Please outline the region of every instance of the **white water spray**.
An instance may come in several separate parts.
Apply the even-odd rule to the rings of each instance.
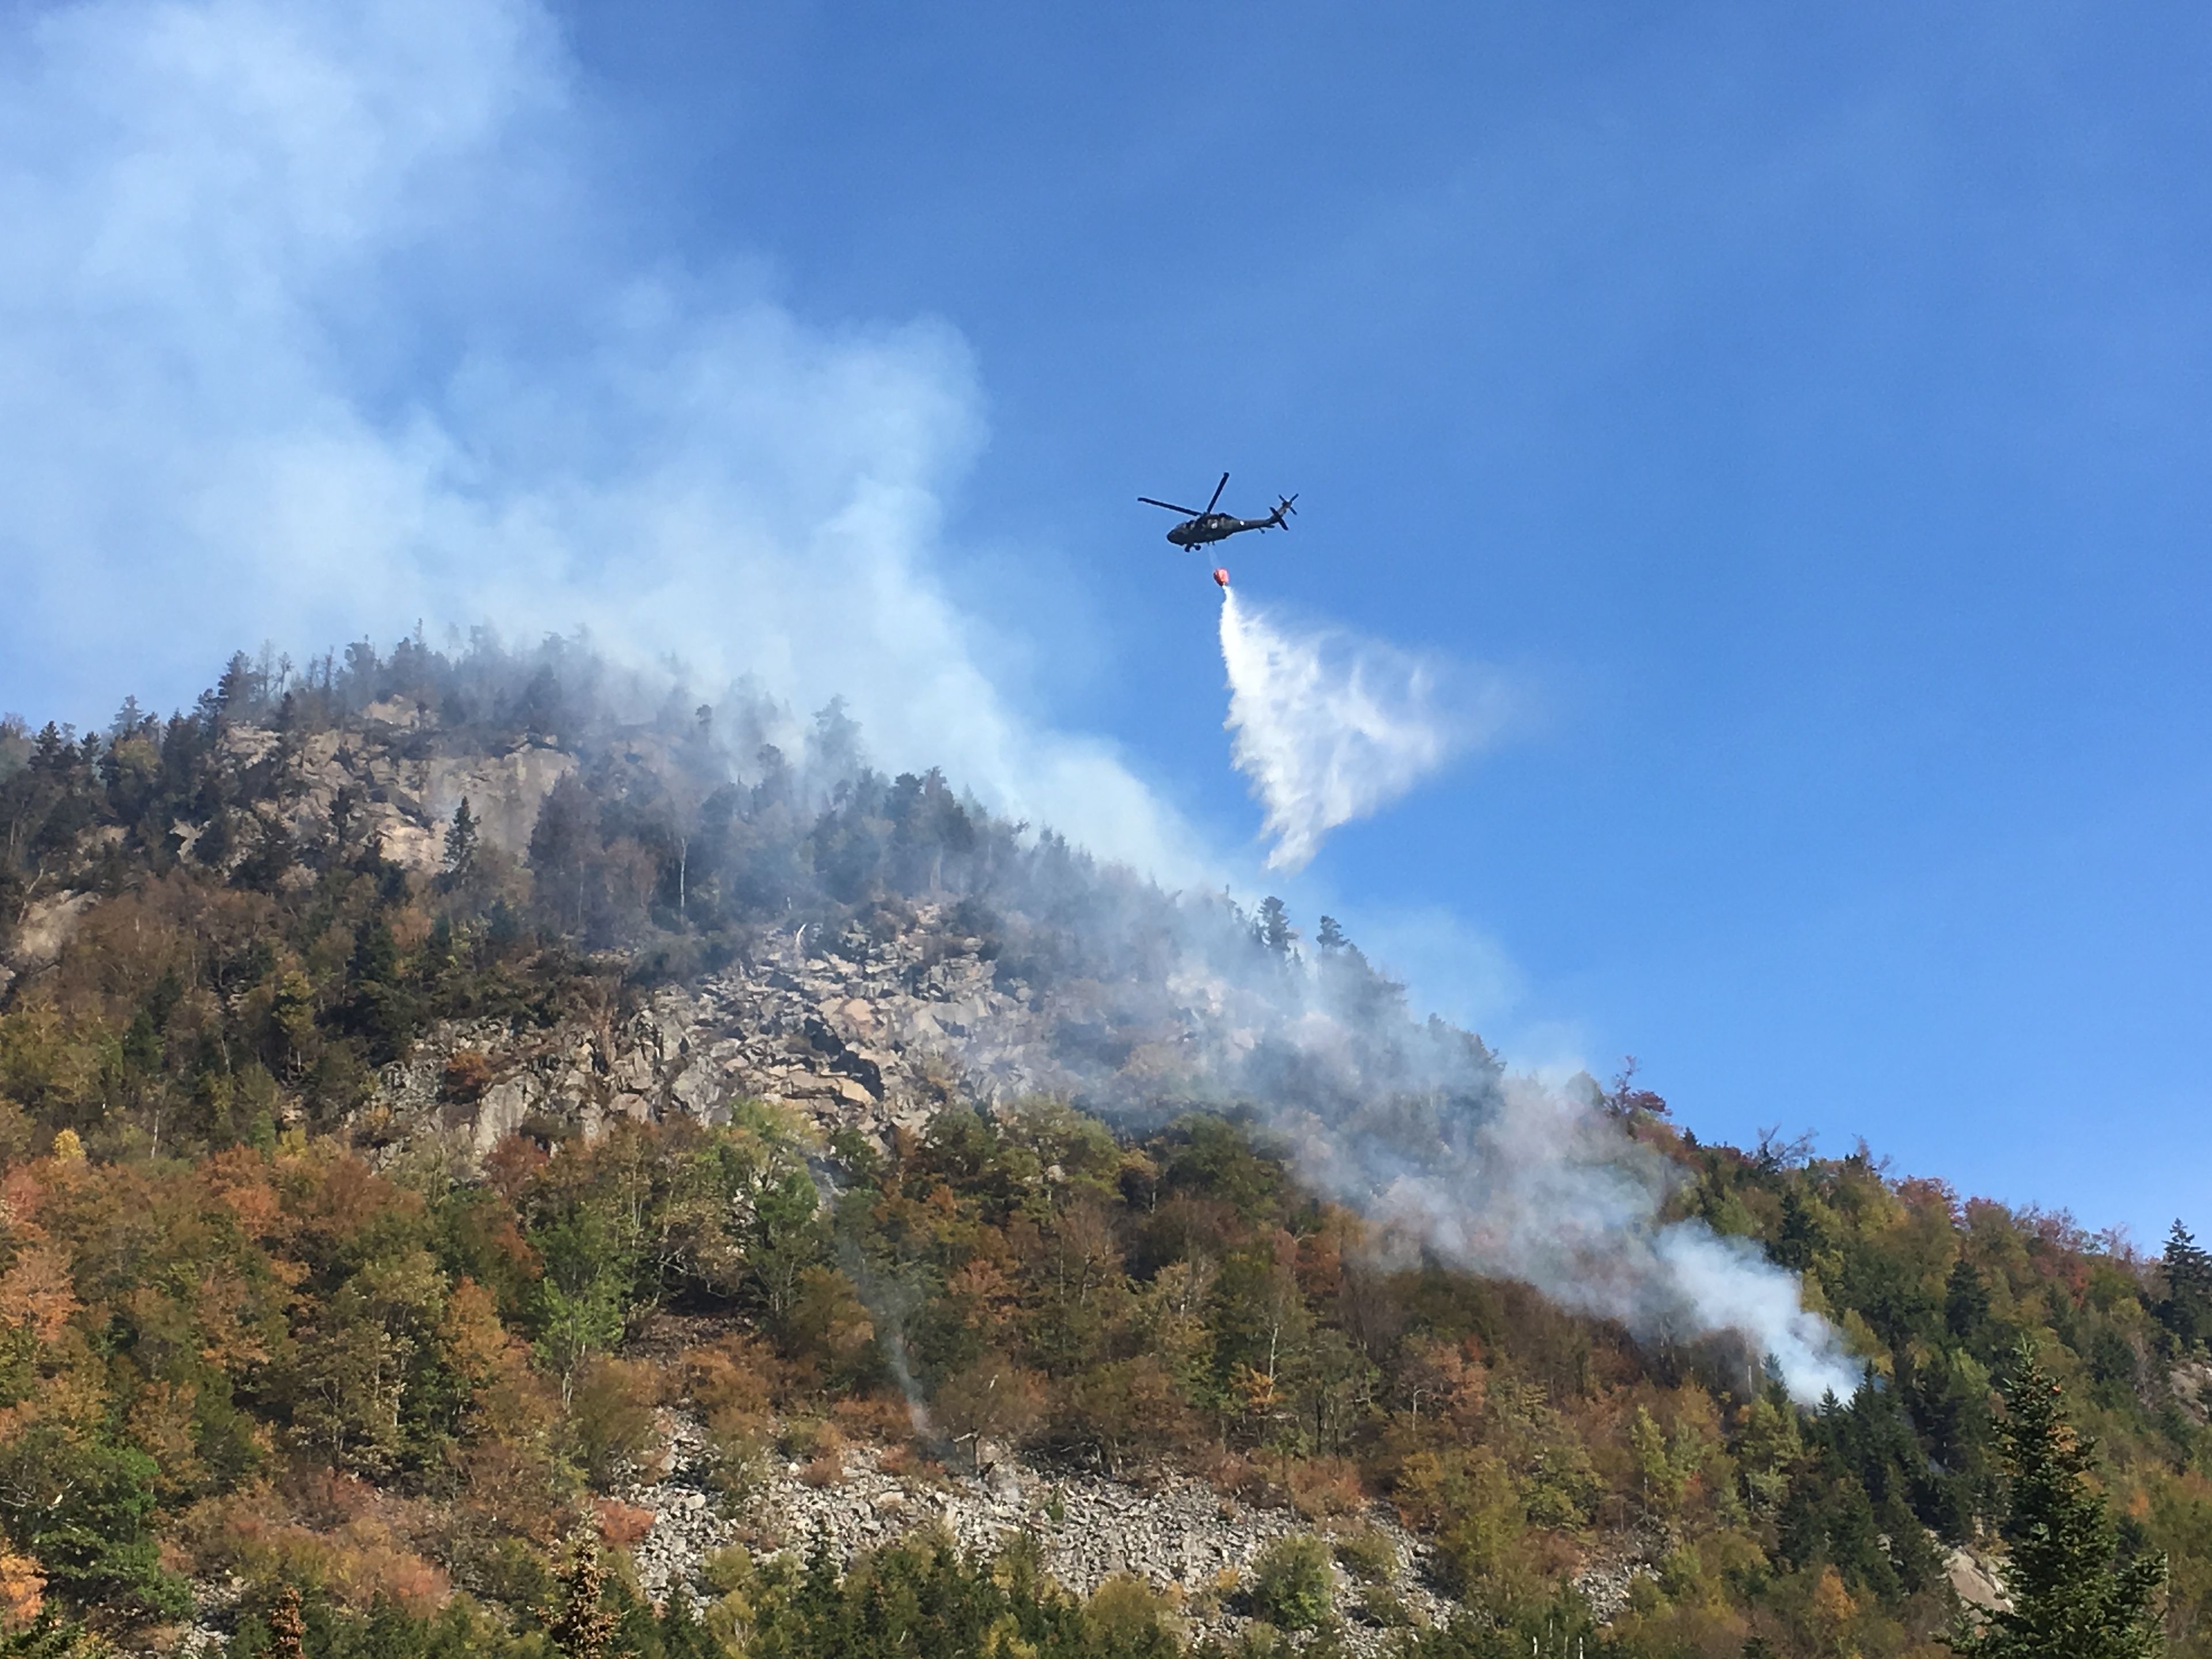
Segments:
[[[1219,637],[1231,696],[1225,726],[1233,733],[1232,758],[1265,809],[1265,830],[1276,842],[1267,860],[1267,867],[1294,872],[1310,862],[1329,831],[1391,803],[1465,747],[1489,735],[1498,724],[1497,695],[1488,691],[1462,706],[1444,694],[1449,674],[1443,664],[1340,630],[1297,632],[1261,611],[1247,609],[1224,586]]]

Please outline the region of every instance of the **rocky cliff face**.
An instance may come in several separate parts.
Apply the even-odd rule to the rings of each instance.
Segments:
[[[1076,1080],[1054,1060],[1041,1000],[1024,984],[1002,987],[978,939],[948,933],[939,906],[915,908],[910,927],[881,940],[856,927],[828,939],[804,927],[764,933],[745,959],[690,986],[659,988],[629,1018],[604,1025],[576,1024],[546,1033],[518,1034],[501,1024],[447,1027],[383,1073],[380,1108],[409,1123],[459,1131],[478,1158],[532,1119],[575,1124],[589,1138],[616,1115],[648,1121],[679,1113],[711,1124],[727,1121],[732,1103],[746,1097],[798,1109],[827,1133],[852,1128],[884,1145],[894,1127],[915,1127],[954,1097],[986,1105],[1073,1086]],[[453,1054],[472,1048],[488,1056],[495,1079],[475,1102],[459,1107],[440,1100],[445,1070]]]
[[[222,760],[234,776],[249,783],[252,798],[244,811],[253,822],[304,843],[329,832],[343,803],[364,840],[391,862],[417,874],[436,872],[443,862],[445,827],[465,799],[483,844],[518,858],[526,854],[544,800],[580,764],[577,757],[546,743],[523,739],[492,751],[445,749],[432,732],[415,728],[419,714],[380,705],[348,728],[294,734],[252,724],[230,726],[221,736]],[[52,965],[95,897],[88,891],[36,894],[0,941],[0,997],[20,977]],[[187,855],[201,843],[207,824],[180,820],[167,827],[173,845]],[[91,841],[112,848],[122,840],[123,830],[112,827],[92,833]],[[241,842],[225,863],[233,864],[248,850]]]
[[[525,1033],[498,1024],[444,1027],[382,1075],[382,1097],[370,1105],[381,1142],[431,1127],[462,1132],[478,1156],[532,1117],[576,1124],[589,1136],[614,1115],[648,1120],[676,1112],[719,1122],[732,1101],[745,1097],[798,1108],[829,1130],[854,1127],[880,1141],[956,1097],[985,1106],[1042,1091],[1076,1095],[1097,1077],[1079,1075],[1065,1060],[1067,1021],[1095,1018],[1079,996],[1048,997],[994,959],[994,944],[963,928],[954,904],[924,902],[879,908],[872,923],[826,933],[817,923],[754,928],[732,962],[690,983],[658,989],[628,1018]],[[483,846],[522,859],[546,799],[584,763],[547,741],[523,738],[489,753],[451,746],[415,707],[378,703],[344,729],[296,733],[245,724],[225,728],[220,747],[242,799],[222,868],[248,857],[260,827],[305,845],[331,834],[338,818],[389,862],[422,876],[441,869],[453,811],[466,800]],[[65,890],[38,898],[9,933],[0,984],[52,965],[96,899],[88,892]],[[679,774],[665,738],[641,732],[618,738],[598,762],[663,784]],[[464,1048],[485,1054],[495,1080],[478,1098],[458,1107],[441,1097],[445,1063]],[[170,828],[171,842],[190,858],[208,826],[180,820]],[[1195,1024],[1182,1024],[1162,1046],[1191,1055],[1200,1037]],[[1184,986],[1177,993],[1200,1001],[1218,993]]]
[[[442,859],[444,827],[465,799],[485,843],[517,856],[526,851],[540,807],[556,786],[578,767],[577,757],[547,744],[526,740],[493,753],[448,752],[395,708],[379,706],[358,728],[308,733],[294,738],[270,728],[246,726],[230,727],[222,738],[228,757],[241,772],[264,766],[279,775],[278,788],[258,814],[304,840],[328,825],[341,793],[349,795],[368,836],[386,860],[415,872],[435,871]],[[179,825],[179,834],[189,842],[192,830]]]

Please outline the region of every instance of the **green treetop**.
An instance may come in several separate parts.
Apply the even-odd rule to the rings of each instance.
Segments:
[[[2212,1340],[2212,1255],[2200,1247],[2180,1220],[2175,1220],[2161,1260],[2166,1292],[2155,1309],[2160,1320],[2184,1346]]]
[[[2154,1553],[2124,1553],[2102,1495],[2090,1480],[2094,1446],[2075,1430],[2065,1412],[2058,1385],[2040,1365],[2030,1344],[2022,1342],[2002,1392],[2007,1411],[1999,1429],[2002,1455],[2011,1482],[2008,1582],[2014,1606],[1954,1638],[1952,1646],[1972,1659],[2149,1659],[2165,1650],[2156,1607],[2167,1577],[2166,1558]]]

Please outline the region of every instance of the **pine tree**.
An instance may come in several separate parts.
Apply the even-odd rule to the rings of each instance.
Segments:
[[[2156,1606],[2167,1576],[2165,1557],[2149,1551],[2125,1556],[2103,1498],[2090,1480],[2094,1448],[2066,1416],[2058,1385],[2039,1364],[2031,1343],[2022,1342],[2002,1392],[2007,1412],[1998,1433],[2012,1490],[2008,1533],[2011,1551],[2006,1577],[2014,1606],[1954,1635],[1950,1645],[1970,1659],[2152,1659],[2165,1650]]]
[[[52,721],[48,721],[37,734],[30,760],[31,769],[40,773],[55,774],[65,770],[71,757],[73,733],[66,733]]]
[[[448,887],[465,882],[474,869],[479,836],[478,826],[465,796],[457,807],[446,833],[444,850],[444,870]]]
[[[216,689],[215,696],[220,710],[228,721],[241,721],[250,719],[257,710],[264,682],[250,659],[242,652],[234,653]]]
[[[1987,1286],[1972,1262],[1962,1254],[1952,1268],[1947,1280],[1944,1309],[1945,1324],[1951,1335],[1962,1343],[1970,1343],[1987,1322],[1990,1313],[1990,1301]]]
[[[2166,1291],[2156,1308],[2157,1317],[2184,1345],[2191,1345],[2212,1340],[2212,1255],[2198,1246],[2181,1220],[2175,1220],[2161,1260]]]
[[[1768,1249],[1773,1259],[1784,1267],[1801,1273],[1811,1265],[1815,1254],[1828,1247],[1828,1241],[1819,1218],[1794,1184],[1783,1191],[1779,1225]]]

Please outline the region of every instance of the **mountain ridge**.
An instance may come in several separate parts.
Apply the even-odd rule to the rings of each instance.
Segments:
[[[768,1498],[957,1494],[963,1481],[1193,1480],[1280,1519],[1281,1560],[1252,1546],[1226,1584],[1148,1581],[1145,1628],[1246,1645],[1310,1611],[1356,1648],[1474,1653],[1516,1629],[1580,1630],[1596,1652],[1927,1652],[2006,1522],[1993,1438],[2008,1341],[2037,1343],[2109,1450],[2104,1474],[2134,1532],[2177,1561],[2168,1632],[2192,1653],[2212,1528],[2202,1385],[2212,1286],[2181,1241],[2155,1264],[2100,1246],[2061,1218],[2016,1214],[1851,1158],[1701,1146],[1632,1075],[1571,1097],[1522,1088],[1474,1034],[1412,1018],[1397,988],[1325,918],[1308,944],[1281,906],[1175,896],[989,813],[933,774],[880,778],[835,705],[806,722],[741,691],[714,704],[619,673],[569,643],[448,657],[410,641],[291,672],[239,657],[193,712],[158,721],[129,704],[103,735],[0,725],[0,1152],[9,1196],[0,1313],[17,1346],[0,1387],[0,1587],[129,1634],[203,1610],[240,1654],[257,1651],[276,1585],[305,1585],[333,1632],[377,1602],[480,1610],[486,1644],[527,1638],[565,1534],[583,1525],[645,1569],[632,1597],[684,1577],[746,1651],[736,1606],[781,1607]],[[1730,1319],[1850,1352],[1834,1396],[1802,1413]],[[672,1478],[750,1557],[655,1553]],[[1407,1540],[1378,1580],[1291,1559],[1316,1534],[1349,1565],[1385,1532]],[[1712,1315],[1679,1300],[1699,1273],[1727,1281]],[[654,1347],[664,1316],[701,1340]]]

